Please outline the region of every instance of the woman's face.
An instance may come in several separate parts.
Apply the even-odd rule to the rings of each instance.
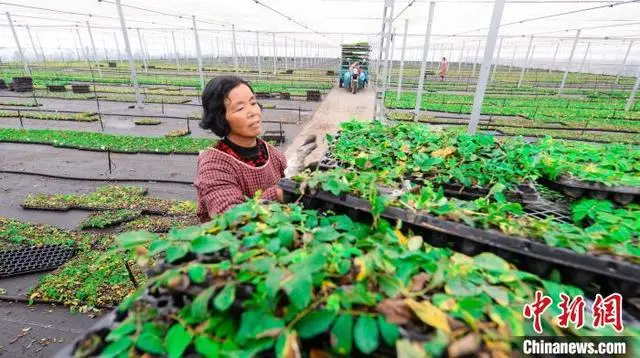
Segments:
[[[230,132],[238,136],[252,138],[259,136],[261,132],[261,110],[254,95],[249,87],[244,84],[240,84],[230,91],[225,101],[226,117],[230,127]]]

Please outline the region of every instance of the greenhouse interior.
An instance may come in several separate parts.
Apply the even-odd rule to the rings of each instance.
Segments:
[[[640,1],[560,0],[248,0],[241,1],[11,0],[0,3],[0,246],[0,357],[285,357],[625,357],[640,357]]]

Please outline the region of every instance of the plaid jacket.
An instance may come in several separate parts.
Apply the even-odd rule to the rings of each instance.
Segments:
[[[253,197],[256,191],[263,190],[262,198],[268,200],[277,200],[276,185],[280,179],[284,177],[284,172],[286,168],[286,158],[270,144],[266,143],[269,156],[267,163],[260,167],[253,167],[239,160],[228,154],[214,148],[201,152],[198,161],[198,166],[196,180],[194,184],[197,190],[197,214],[202,222],[208,222],[212,216],[225,211],[232,206],[244,202],[247,197]]]

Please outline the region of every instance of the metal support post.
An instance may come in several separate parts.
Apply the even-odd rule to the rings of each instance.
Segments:
[[[262,60],[260,52],[260,45],[259,32],[256,31],[256,40],[257,58],[257,62],[259,77],[262,77]]]
[[[277,75],[277,53],[276,44],[275,33],[272,33],[273,49],[273,74],[276,75]]]
[[[590,42],[587,43],[587,47],[586,49],[582,60],[580,65],[579,70],[578,72],[582,72],[587,58],[590,47]]]
[[[423,48],[423,53],[420,72],[419,83],[417,91],[416,101],[414,111],[414,121],[418,122],[421,107],[422,93],[423,95],[424,80],[426,69],[426,62],[427,58],[433,20],[435,6],[435,2],[431,0],[429,7],[428,19]]]
[[[391,50],[390,58],[388,61],[388,72],[387,83],[389,84],[391,83],[393,64],[395,42],[394,38],[395,34],[395,28],[394,28],[391,35],[391,42],[390,40]]]
[[[481,40],[478,40],[478,43],[476,49],[476,54],[475,54],[471,77],[473,77],[475,76],[477,63],[479,62],[479,55]]]
[[[533,61],[536,48],[536,47],[535,43],[532,47],[531,53],[529,57],[528,64],[527,62],[525,74],[528,73],[529,69],[532,67],[536,68],[535,67],[534,60]]]
[[[195,15],[192,15],[193,28],[196,46],[198,70],[200,79],[201,91],[205,90],[204,89],[204,83],[203,62],[201,50],[200,41],[197,29],[196,19]]]
[[[27,24],[26,27],[28,34],[32,47],[34,54],[34,58],[36,62],[38,59],[38,52],[34,41],[31,33],[30,28]]]
[[[379,120],[382,118],[384,105],[384,99],[386,94],[387,86],[387,79],[389,67],[389,63],[391,51],[393,45],[392,38],[392,27],[394,10],[395,0],[389,0],[385,2],[389,8],[388,14],[389,16],[384,20],[387,22],[386,25],[384,37],[387,45],[384,48],[384,58],[382,78],[382,89],[381,93],[376,93],[377,98],[382,101],[378,103],[375,114],[375,118]]]
[[[288,59],[287,39],[285,36],[284,41],[284,57],[285,71],[289,70],[288,69]]]
[[[173,31],[171,32],[173,45],[174,52],[173,56],[175,60],[176,64],[178,70],[182,69],[181,68],[179,61],[179,57],[178,52],[177,45],[175,37],[175,32]]]
[[[464,58],[464,54],[466,42],[464,41],[463,41],[458,62],[458,76],[460,75],[461,67]]]
[[[297,68],[296,50],[296,41],[294,37],[293,42],[293,65],[294,69]]]
[[[565,71],[563,75],[561,83],[558,92],[559,95],[563,91],[571,66],[574,54],[580,37],[581,31],[582,30],[577,30],[576,33],[570,54]]]
[[[624,70],[625,67],[627,63],[628,57],[632,48],[634,41],[632,40],[630,40],[630,42],[626,52],[622,63],[620,67],[617,72],[615,83],[616,85],[619,83],[619,79],[621,74]]]
[[[558,51],[560,46],[560,41],[559,41],[556,46],[552,60],[549,70],[549,72],[550,74],[553,69],[553,68],[555,65],[556,60]]]
[[[115,43],[116,43],[117,52],[118,60],[119,60],[121,64],[123,60],[122,57],[120,46],[118,39],[117,34],[115,31],[113,34]]]
[[[88,31],[93,53],[94,61],[100,77],[102,78],[103,77],[102,73],[97,57],[97,52],[95,47],[95,43],[93,37],[91,27],[89,23],[89,21],[86,21]]]
[[[508,72],[512,72],[511,71],[515,63],[515,58],[517,51],[517,46],[514,46],[514,48],[511,61]]]
[[[133,83],[136,99],[136,104],[137,108],[143,108],[142,99],[140,92],[139,85],[137,79],[136,66],[133,58],[131,46],[123,13],[121,4],[121,0],[115,0],[116,2],[119,17],[125,45],[125,49],[127,54],[131,75],[131,79]]]
[[[408,34],[408,19],[405,19],[404,29],[404,33],[402,46],[400,62],[400,68],[398,84],[396,100],[399,100],[402,88],[403,75],[404,67],[404,58],[406,49],[406,45]]]
[[[628,112],[633,107],[636,95],[637,95],[638,89],[640,85],[640,71],[638,71],[636,75],[637,78],[627,102],[625,106],[625,112]]]
[[[524,62],[521,71],[519,79],[517,86],[519,88],[521,87],[524,77],[526,69],[528,64],[529,58],[531,52],[533,41],[533,35],[530,36],[530,37],[528,46]]]
[[[40,51],[40,53],[45,64],[46,64],[47,60],[46,56],[45,58],[45,53],[43,49],[42,45],[40,41],[39,35],[36,32],[36,40],[38,44]]]
[[[23,62],[24,70],[25,74],[29,75],[31,74],[30,70],[28,66],[28,63],[25,57],[16,32],[9,12],[6,12],[7,19],[11,29],[20,57],[22,64]]]
[[[475,134],[476,132],[480,117],[481,110],[491,67],[491,63],[499,31],[500,25],[505,3],[505,0],[495,0],[494,6],[484,54],[483,60],[480,71],[479,79],[476,88],[470,121],[468,129],[468,133]]]
[[[234,69],[235,73],[238,73],[238,63],[237,54],[236,39],[235,26],[236,25],[232,24],[232,54],[234,66]]]
[[[141,29],[137,28],[137,32],[140,48],[144,69],[145,73],[149,72],[148,71],[145,53],[143,42],[140,32],[140,30]]]
[[[505,37],[501,37],[496,55],[496,59],[494,64],[493,71],[491,78],[491,82],[494,82],[498,66],[499,66],[500,60],[501,51],[504,38]]]

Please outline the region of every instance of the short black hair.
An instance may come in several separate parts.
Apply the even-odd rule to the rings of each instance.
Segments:
[[[250,84],[241,78],[236,76],[218,76],[208,82],[203,91],[202,96],[203,116],[199,126],[206,130],[210,130],[219,137],[225,137],[230,133],[230,128],[226,119],[226,113],[225,100],[228,96],[229,92],[241,84],[248,86],[253,93],[253,90]]]

